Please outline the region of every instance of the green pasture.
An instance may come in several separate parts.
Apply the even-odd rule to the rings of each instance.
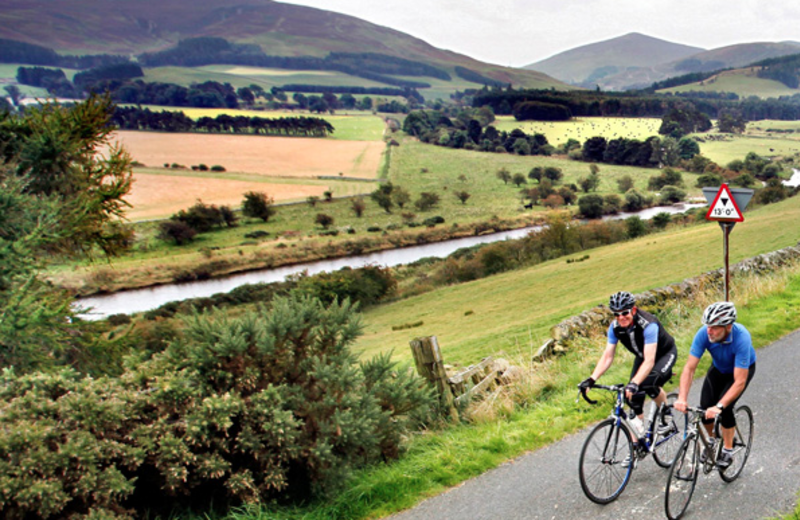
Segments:
[[[497,116],[494,124],[498,130],[510,132],[518,128],[530,135],[537,133],[544,134],[551,145],[557,146],[566,142],[570,139],[574,139],[581,143],[592,137],[599,136],[608,139],[625,138],[643,140],[651,136],[658,135],[658,130],[661,124],[661,118],[627,118],[597,117],[577,118],[570,121],[553,122],[533,121],[518,121],[512,116]]]
[[[389,177],[394,184],[402,186],[412,193],[427,191],[439,194],[447,207],[449,199],[460,206],[453,195],[447,195],[455,191],[466,191],[473,195],[458,213],[482,219],[494,215],[503,217],[518,211],[520,206],[520,188],[536,185],[536,181],[528,180],[531,184],[524,184],[519,188],[512,183],[505,184],[495,176],[499,169],[506,168],[512,175],[520,173],[526,176],[533,167],[556,167],[562,170],[564,177],[561,183],[569,185],[590,174],[589,163],[565,159],[561,157],[523,156],[459,150],[419,143],[411,139],[405,139],[399,147],[392,147]],[[646,192],[649,178],[660,174],[660,170],[605,164],[598,164],[601,181],[597,191],[601,194],[619,193],[617,180],[626,175],[632,178],[637,189]],[[701,191],[693,189],[695,174],[683,173],[685,184],[690,195],[701,196]]]
[[[684,85],[657,91],[661,93],[696,92],[736,92],[741,99],[751,96],[756,96],[763,99],[784,96],[790,96],[799,92],[797,89],[792,89],[777,81],[768,79],[764,79],[742,73],[736,73],[728,72],[701,82]]]
[[[549,330],[562,320],[580,313],[606,301],[609,294],[623,289],[635,293],[677,282],[722,267],[722,232],[715,222],[681,229],[675,229],[623,243],[591,250],[587,260],[566,263],[588,254],[584,252],[524,269],[446,288],[367,310],[364,315],[365,334],[356,341],[355,350],[367,358],[381,352],[393,351],[397,360],[411,360],[409,341],[418,336],[437,336],[446,362],[465,366],[476,363],[486,356],[511,356],[532,354],[550,337]],[[737,224],[730,238],[730,264],[757,255],[797,244],[800,239],[800,198],[795,198],[746,212],[744,222]],[[423,324],[413,329],[392,330],[392,326],[419,323]],[[731,289],[732,300],[736,300],[737,289],[734,284]]]
[[[736,159],[743,159],[751,151],[763,157],[780,157],[795,156],[800,154],[800,142],[797,137],[781,136],[774,134],[770,137],[762,137],[751,135],[709,134],[717,139],[711,139],[707,136],[697,134],[702,140],[700,147],[702,155],[723,166]]]
[[[746,129],[746,134],[761,134],[765,133],[769,136],[771,136],[771,130],[778,130],[788,132],[786,133],[778,133],[782,138],[789,139],[800,140],[800,135],[792,135],[792,132],[800,132],[800,121],[768,120],[760,120],[758,121],[753,121],[748,123]]]

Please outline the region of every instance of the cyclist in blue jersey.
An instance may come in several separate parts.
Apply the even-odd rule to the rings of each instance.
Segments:
[[[686,411],[688,394],[700,359],[707,350],[712,357],[712,365],[706,374],[701,394],[700,407],[707,409],[703,423],[713,439],[713,421],[719,413],[722,432],[723,449],[717,462],[720,468],[726,468],[731,464],[735,424],[734,407],[754,376],[756,367],[756,356],[749,331],[741,324],[735,323],[737,316],[734,304],[730,302],[716,302],[707,307],[702,318],[703,324],[695,335],[688,359],[681,375],[679,395],[673,407],[682,412]],[[704,459],[705,453],[700,457]]]
[[[642,419],[645,394],[649,395],[659,406],[666,401],[666,394],[661,387],[672,377],[672,370],[677,358],[677,349],[673,338],[653,315],[636,307],[634,297],[628,292],[617,292],[610,297],[609,306],[615,317],[609,327],[607,335],[607,345],[591,376],[579,384],[580,388],[589,389],[610,368],[615,356],[617,345],[620,343],[635,356],[629,383],[626,388],[626,397],[636,415]],[[663,421],[659,428],[666,430],[669,426]]]

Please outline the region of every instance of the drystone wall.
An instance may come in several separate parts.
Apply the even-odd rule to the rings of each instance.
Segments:
[[[605,328],[613,317],[611,311],[604,305],[599,305],[578,315],[561,322],[551,329],[551,339],[542,346],[533,358],[540,359],[548,355],[565,351],[570,342],[580,337],[585,337],[599,328]],[[724,284],[724,269],[711,271],[685,281],[634,295],[638,306],[648,310],[657,310],[666,303],[676,300],[687,299],[699,292],[717,287],[722,292]],[[799,244],[744,260],[730,267],[731,276],[744,273],[769,273],[800,260],[800,242]]]

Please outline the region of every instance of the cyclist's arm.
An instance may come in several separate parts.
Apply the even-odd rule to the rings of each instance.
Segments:
[[[630,380],[639,385],[645,380],[652,370],[655,364],[656,359],[658,335],[659,330],[658,325],[654,323],[650,323],[644,330],[644,341],[645,343],[643,351],[644,359],[637,372]]]
[[[688,396],[700,358],[690,354],[681,374],[680,382],[679,395],[675,403],[675,408],[682,412],[686,411],[687,402]]]
[[[617,343],[608,343],[593,372],[591,377],[596,381],[606,372],[613,362],[615,355]]]
[[[657,348],[657,343],[647,343],[644,347],[644,359],[637,372],[631,380],[640,386],[644,380],[645,380],[652,370],[655,364],[655,360]]]

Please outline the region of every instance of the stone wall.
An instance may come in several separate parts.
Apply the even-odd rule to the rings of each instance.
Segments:
[[[551,329],[551,339],[540,348],[533,359],[541,358],[549,354],[563,351],[569,343],[575,339],[588,336],[591,331],[606,328],[614,316],[606,305],[599,305],[578,315],[563,321]],[[658,309],[668,302],[677,300],[688,299],[697,293],[712,288],[717,288],[722,292],[724,284],[724,269],[721,268],[678,283],[634,295],[638,306],[648,309]],[[799,244],[744,260],[730,267],[731,276],[743,273],[768,273],[800,260],[800,242]]]

